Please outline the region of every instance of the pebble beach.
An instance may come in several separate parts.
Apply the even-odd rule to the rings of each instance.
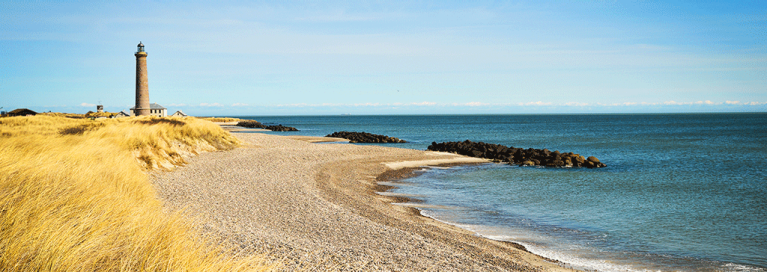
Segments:
[[[246,144],[231,151],[205,153],[187,159],[188,164],[168,172],[155,172],[150,176],[159,196],[169,211],[183,210],[192,221],[207,234],[236,245],[245,254],[264,254],[274,261],[281,263],[280,270],[291,271],[571,271],[554,262],[530,253],[516,244],[485,239],[467,231],[421,216],[415,208],[391,204],[404,201],[400,197],[377,194],[388,187],[380,182],[395,180],[413,174],[413,170],[424,166],[475,163],[484,163],[483,159],[471,158],[453,154],[386,147],[316,142],[335,141],[331,138],[296,136],[281,136],[258,133],[232,133]]]

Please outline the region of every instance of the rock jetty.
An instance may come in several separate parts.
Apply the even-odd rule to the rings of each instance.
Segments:
[[[300,131],[294,127],[292,127],[284,126],[280,124],[278,125],[269,125],[264,128],[272,131]]]
[[[434,142],[426,149],[432,151],[438,151],[455,153],[468,156],[491,159],[497,162],[505,162],[511,165],[528,166],[569,167],[576,167],[599,168],[607,166],[594,156],[586,157],[571,152],[563,153],[556,151],[551,152],[547,149],[535,149],[531,148],[525,149],[481,142],[472,142],[467,140],[463,142],[448,142],[438,143]]]
[[[265,125],[257,121],[252,120],[249,120],[245,121],[240,121],[237,123],[237,127],[238,126],[249,128],[265,128]]]
[[[250,128],[256,128],[265,129],[273,131],[299,131],[299,130],[293,127],[284,126],[280,124],[278,125],[264,125],[261,123],[257,121],[252,120],[248,120],[246,121],[241,121],[237,123],[237,126],[245,127]]]
[[[363,132],[355,132],[339,131],[325,136],[327,137],[331,137],[348,139],[352,143],[406,143],[406,141],[396,138],[383,135],[380,135]]]

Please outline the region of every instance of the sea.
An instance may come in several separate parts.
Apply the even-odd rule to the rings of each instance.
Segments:
[[[767,271],[767,113],[692,113],[685,114],[482,115],[304,116],[235,116],[244,119],[254,119],[266,124],[280,124],[298,128],[300,132],[265,132],[269,134],[323,136],[338,131],[355,131],[386,135],[403,139],[409,142],[385,146],[423,150],[433,142],[471,140],[517,147],[555,150],[596,157],[608,167],[599,169],[526,167],[497,163],[451,167],[431,167],[420,171],[420,175],[393,183],[396,188],[384,193],[409,195],[417,201],[394,204],[417,207],[424,216],[466,229],[486,238],[519,243],[535,254],[561,261],[571,268],[598,271]]]

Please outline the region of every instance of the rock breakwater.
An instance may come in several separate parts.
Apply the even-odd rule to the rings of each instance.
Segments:
[[[348,139],[352,143],[406,143],[406,141],[393,137],[382,135],[373,134],[364,132],[353,132],[341,131],[339,132],[335,132],[324,137],[332,137]]]
[[[250,128],[256,128],[265,129],[273,131],[299,131],[299,130],[293,127],[284,126],[280,124],[278,125],[265,125],[257,121],[249,120],[247,121],[241,121],[237,123],[237,126],[245,127]]]
[[[264,127],[267,129],[273,131],[300,131],[294,127],[282,126],[284,125],[278,124],[280,125],[271,125]]]
[[[491,159],[497,162],[505,162],[512,165],[527,166],[568,167],[576,167],[599,168],[607,166],[594,156],[586,157],[571,152],[563,153],[556,151],[550,151],[547,149],[535,149],[531,148],[525,149],[481,142],[474,142],[467,140],[462,142],[448,142],[438,143],[434,142],[426,149],[432,151],[438,151],[455,153],[468,156]]]

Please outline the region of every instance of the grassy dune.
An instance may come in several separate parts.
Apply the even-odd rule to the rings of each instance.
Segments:
[[[231,122],[237,122],[242,120],[238,118],[222,117],[204,117],[200,119],[202,119],[207,120],[213,122],[226,122],[224,123]]]
[[[40,115],[56,117],[65,117],[77,119],[79,118],[104,117],[111,117],[119,113],[115,112],[104,112],[100,113],[96,112],[91,112],[84,114],[69,113],[49,112],[42,112],[44,113],[39,113],[36,115]]]
[[[206,151],[230,149],[239,145],[237,140],[215,124],[193,118],[178,119],[168,118],[124,118],[116,120],[93,120],[43,116],[0,118],[0,271],[240,271],[265,270],[263,259],[256,256],[234,256],[233,251],[211,242],[193,229],[179,214],[165,214],[146,173],[147,169],[172,167],[183,163],[183,155]]]

